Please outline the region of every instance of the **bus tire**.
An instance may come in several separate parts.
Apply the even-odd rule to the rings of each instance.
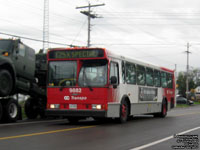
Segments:
[[[161,112],[159,113],[155,113],[154,116],[155,117],[165,118],[167,115],[167,104],[166,100],[163,100],[162,105]]]
[[[8,70],[3,69],[1,70],[0,71],[0,97],[2,97],[10,95],[12,91],[13,85],[13,80],[12,76]]]
[[[19,108],[18,103],[17,101],[13,99],[9,99],[5,105],[4,110],[4,114],[3,119],[4,117],[5,121],[12,122],[16,122],[18,120],[19,114]]]
[[[127,101],[123,100],[122,101],[120,105],[120,115],[118,119],[119,121],[119,123],[125,123],[128,119],[129,113],[129,109]]]
[[[25,113],[28,119],[36,119],[38,115],[38,110],[33,98],[28,98],[25,103]]]
[[[161,116],[161,118],[165,118],[167,115],[167,104],[166,100],[163,100],[162,105],[162,110],[160,118]]]

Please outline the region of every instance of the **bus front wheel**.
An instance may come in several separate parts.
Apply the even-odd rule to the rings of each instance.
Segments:
[[[125,123],[127,121],[129,114],[129,109],[127,101],[123,100],[122,101],[120,107],[120,115],[118,119],[119,121],[119,123]]]

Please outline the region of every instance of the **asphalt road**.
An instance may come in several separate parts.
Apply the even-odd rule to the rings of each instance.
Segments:
[[[193,146],[198,146],[200,135],[200,106],[194,106],[182,109],[178,108],[168,112],[168,116],[165,118],[154,118],[151,116],[136,116],[131,120],[124,124],[118,124],[115,122],[109,122],[103,123],[95,121],[91,119],[87,120],[83,120],[76,124],[71,124],[66,120],[56,120],[34,121],[23,121],[13,124],[0,124],[0,150],[137,150],[141,149],[148,150],[170,150],[178,146],[188,146],[189,142],[193,141]]]

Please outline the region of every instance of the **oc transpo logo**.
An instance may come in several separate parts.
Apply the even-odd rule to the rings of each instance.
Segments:
[[[80,88],[69,88],[69,93],[73,96],[64,96],[64,100],[67,100],[65,101],[70,100],[87,100],[87,97],[83,96],[77,96],[82,93],[82,89]]]
[[[70,100],[70,97],[68,96],[64,96],[64,100]]]

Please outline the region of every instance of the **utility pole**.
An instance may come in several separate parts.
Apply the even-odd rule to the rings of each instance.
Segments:
[[[188,100],[189,88],[189,55],[191,52],[190,53],[189,49],[191,45],[190,45],[188,41],[187,46],[187,51],[185,51],[187,55],[187,63],[186,72],[187,70],[186,75],[186,97]]]
[[[94,7],[102,6],[106,5],[104,4],[91,5],[89,2],[88,6],[75,7],[77,8],[75,9],[79,9],[88,8],[88,11],[80,11],[81,13],[87,16],[88,16],[88,33],[87,46],[90,47],[91,46],[90,42],[90,38],[91,24],[91,17],[93,19],[97,18],[101,18],[96,15],[98,14],[92,14],[91,8]]]
[[[43,53],[47,52],[46,51],[49,47],[49,0],[44,0],[44,10],[43,14],[44,12],[43,17]]]
[[[174,76],[175,84],[175,96],[176,94],[177,96],[177,64],[175,64],[175,70],[174,68],[175,74],[175,78]],[[176,95],[174,99],[174,107],[176,107]]]

